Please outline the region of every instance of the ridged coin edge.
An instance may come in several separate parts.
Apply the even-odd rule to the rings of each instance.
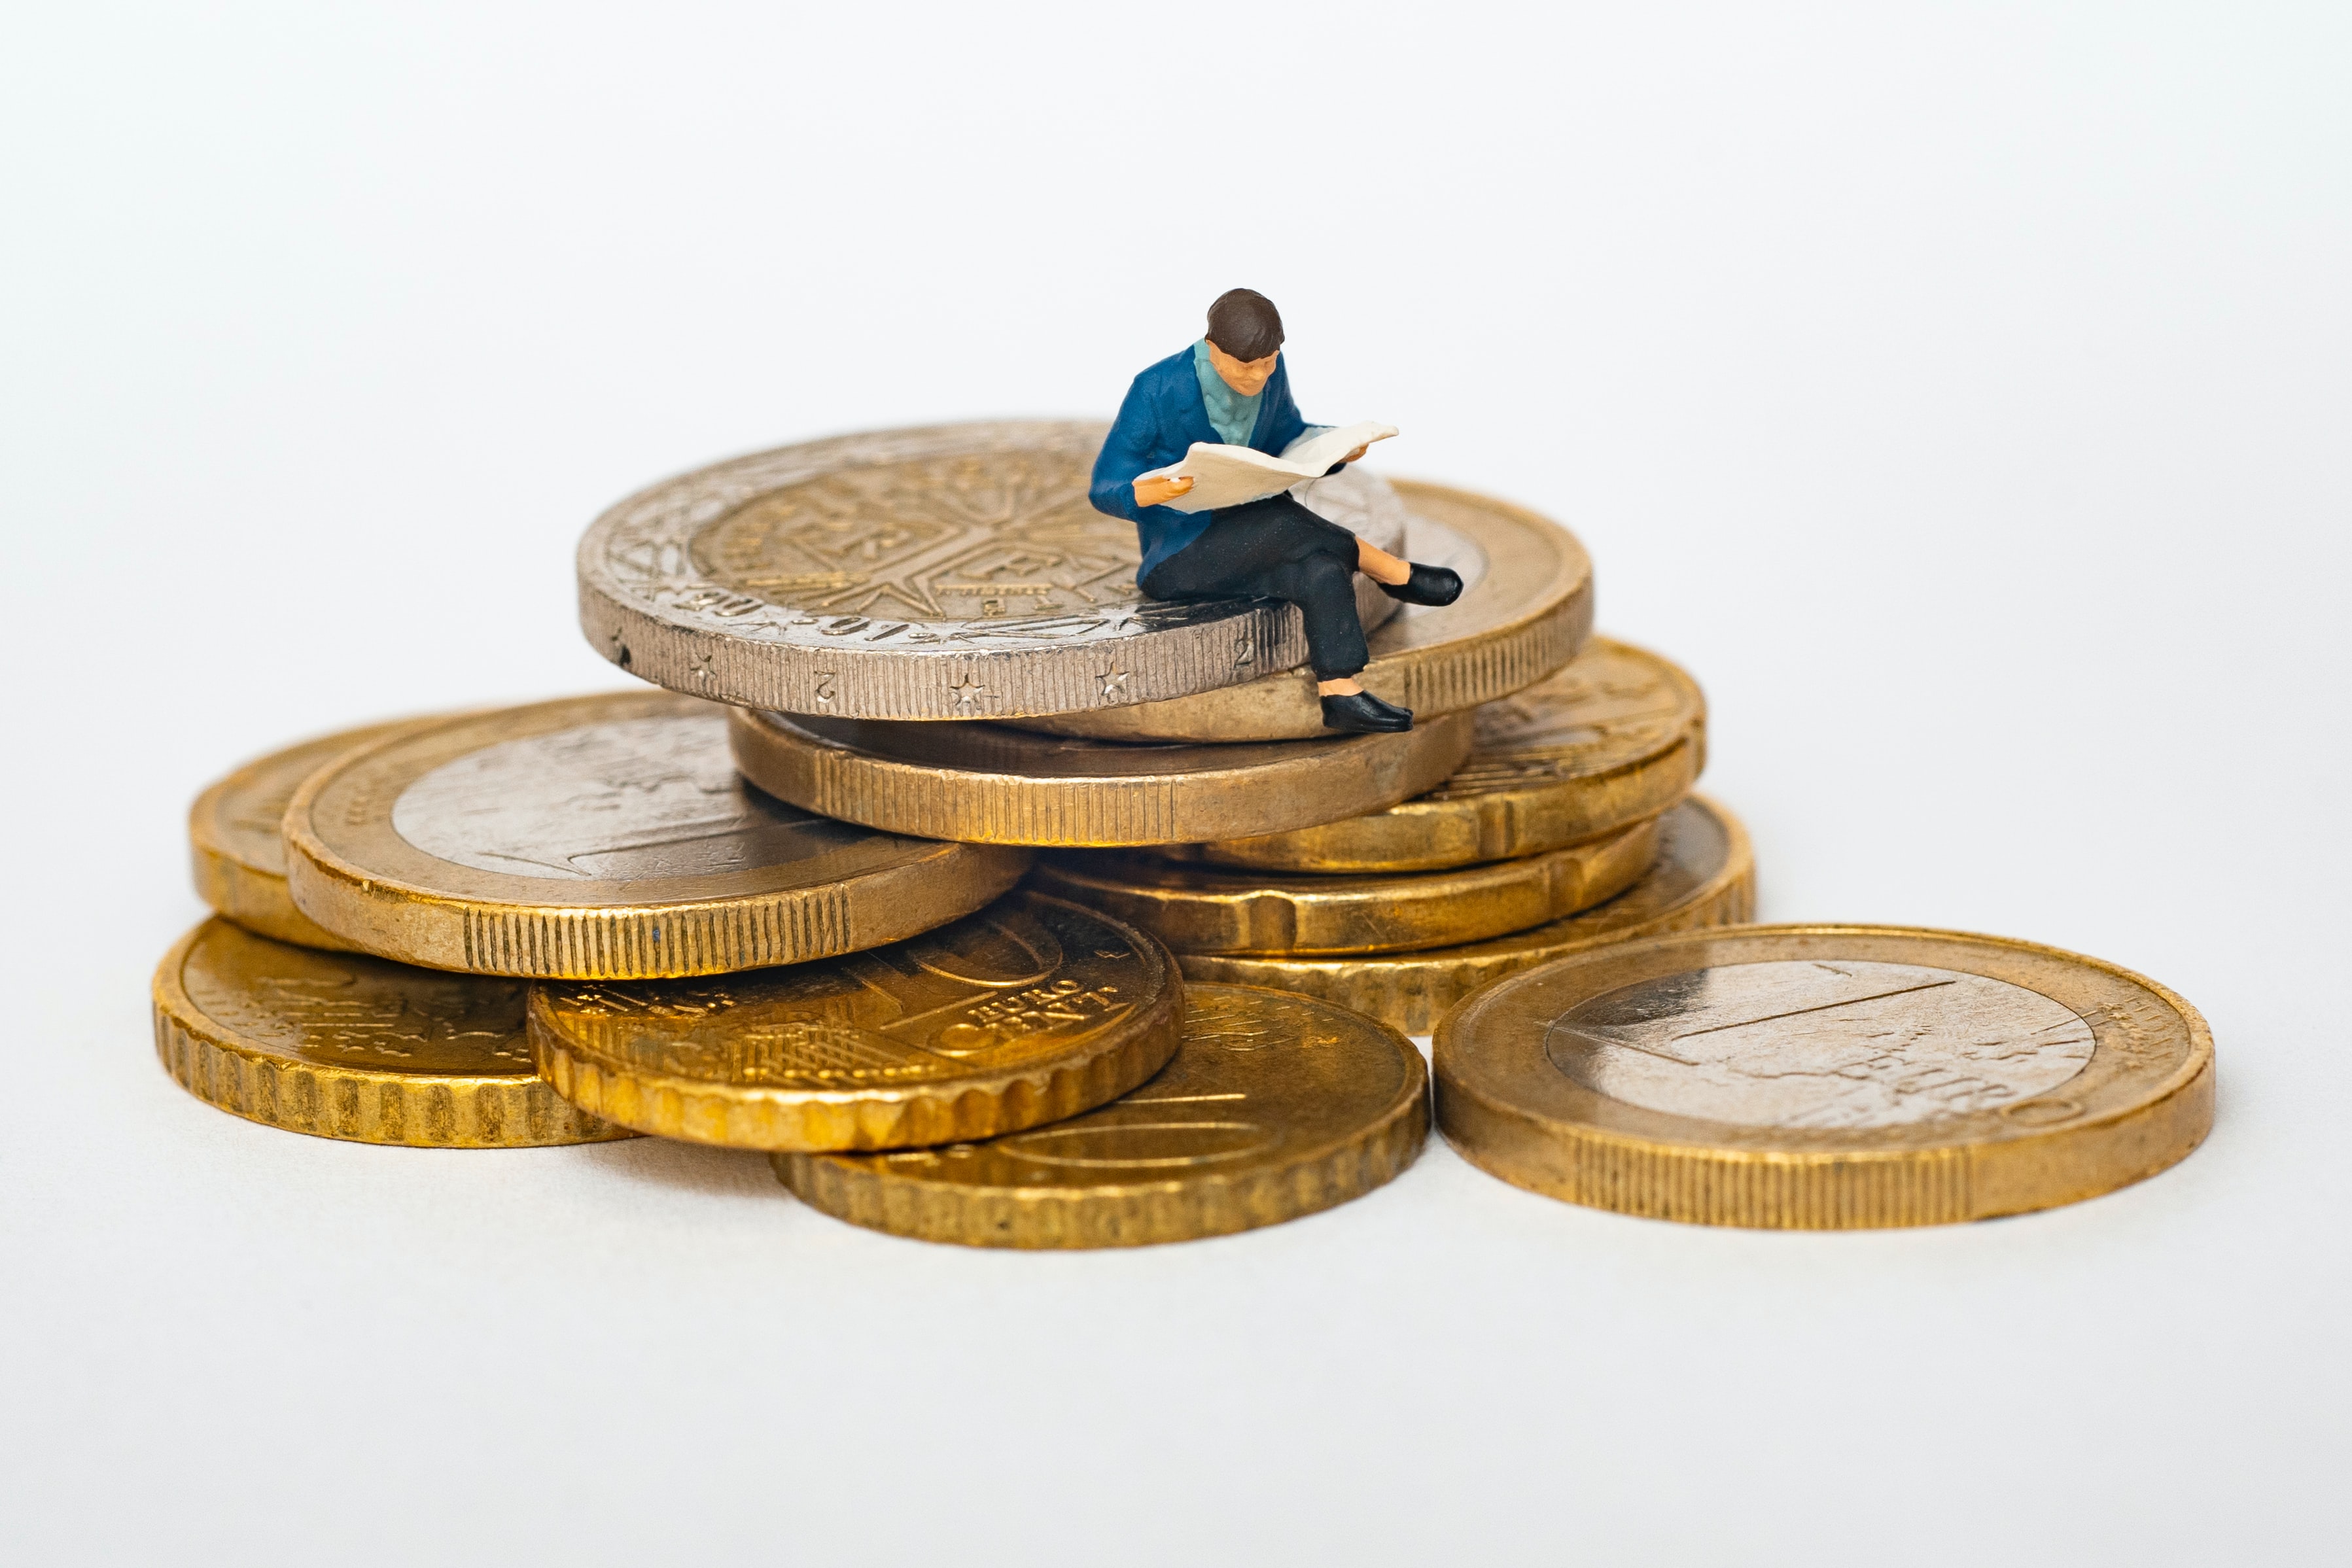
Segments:
[[[535,987],[526,1013],[535,1064],[557,1094],[587,1113],[655,1135],[720,1147],[773,1152],[866,1152],[973,1141],[1062,1120],[1109,1103],[1151,1077],[1172,1057],[1180,1040],[1184,981],[1173,960],[1152,939],[1134,932],[1137,948],[1159,953],[1167,980],[1158,1005],[1119,1036],[1082,1057],[1007,1070],[980,1082],[949,1082],[864,1092],[793,1092],[725,1088],[669,1074],[634,1071],[600,1062],[574,1048],[546,1018]]]
[[[1429,1073],[1419,1051],[1399,1038],[1410,1082],[1376,1122],[1328,1147],[1282,1165],[1245,1175],[1132,1184],[1107,1192],[1046,1188],[961,1187],[893,1176],[816,1155],[777,1154],[771,1158],[779,1180],[811,1207],[848,1223],[910,1239],[1025,1250],[1087,1249],[1166,1244],[1265,1228],[1339,1207],[1392,1181],[1419,1157],[1432,1125]]]
[[[472,1148],[551,1147],[633,1137],[635,1133],[587,1115],[562,1100],[544,1083],[521,1075],[404,1075],[375,1069],[331,1067],[293,1061],[238,1042],[197,1009],[180,982],[181,969],[204,928],[201,924],[173,945],[156,972],[150,990],[155,1049],[165,1071],[195,1099],[246,1120],[284,1130],[339,1141],[409,1147]]]
[[[1747,924],[1754,913],[1757,877],[1748,832],[1736,815],[1703,796],[1689,797],[1724,825],[1731,846],[1721,872],[1685,901],[1619,933],[1602,935],[1585,944],[1549,951],[1448,959],[1446,947],[1345,958],[1286,959],[1279,956],[1178,956],[1188,979],[1199,984],[1234,984],[1290,990],[1367,1014],[1410,1035],[1429,1032],[1442,1015],[1486,987],[1521,970],[1570,955],[1689,931]],[[1287,962],[1303,966],[1297,971],[1264,976],[1249,972],[1248,966]],[[1325,973],[1304,966],[1330,966]]]
[[[2178,1165],[2200,1145],[2213,1120],[2215,1073],[2210,1027],[2187,1000],[2152,979],[2105,960],[2021,940],[1935,928],[1801,925],[1758,926],[1738,935],[1916,936],[1986,942],[2085,965],[2147,989],[2182,1019],[2191,1039],[2188,1060],[2150,1097],[2082,1124],[2001,1140],[1935,1148],[1802,1152],[1739,1150],[1647,1139],[1533,1114],[1466,1085],[1447,1071],[1441,1040],[1433,1084],[1439,1130],[1462,1158],[1508,1185],[1573,1204],[1635,1217],[1746,1228],[1823,1230],[1909,1228],[1967,1222],[2061,1207],[2120,1190]],[[2092,1173],[2074,1179],[2035,1179],[2035,1169]],[[1694,934],[1660,933],[1659,941]]]

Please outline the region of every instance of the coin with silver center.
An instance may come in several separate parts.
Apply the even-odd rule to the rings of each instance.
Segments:
[[[1589,952],[1526,970],[1469,998],[1440,1021],[1434,1045],[1440,1124],[1465,1157],[1507,1181],[1573,1202],[1683,1221],[1771,1228],[1837,1228],[1924,1225],[1987,1218],[2076,1201],[2143,1178],[2186,1157],[2212,1120],[2212,1043],[2201,1018],[2175,994],[2116,967],[2030,943],[1957,933],[1864,926],[1769,926],[1694,932]]]
[[[835,717],[966,720],[1108,708],[1190,695],[1301,664],[1307,656],[1299,611],[1269,599],[1163,603],[1145,600],[1133,579],[1140,559],[1133,523],[1095,510],[1087,496],[1091,468],[1107,426],[1095,423],[1001,422],[881,432],[809,443],[731,460],[669,480],[619,503],[589,528],[577,554],[582,628],[595,649],[633,674],[690,695],[751,706]],[[1360,465],[1297,488],[1302,502],[1391,553],[1405,549],[1405,509],[1394,490]],[[1397,604],[1360,578],[1358,612],[1370,629],[1396,612]]]
[[[1357,675],[1365,689],[1424,718],[1467,710],[1526,689],[1566,664],[1584,643],[1591,625],[1593,589],[1591,562],[1574,536],[1549,518],[1501,500],[1421,482],[1399,481],[1396,486],[1409,510],[1407,551],[1413,559],[1455,570],[1466,584],[1459,598],[1445,606],[1409,606],[1367,639],[1371,660]],[[1307,738],[1323,733],[1318,684],[1310,670],[1292,670],[1178,698],[1019,720],[1025,728],[1104,739],[1200,743]]]
[[[189,822],[194,880],[199,895],[218,913],[261,935],[317,948],[351,951],[351,942],[318,925],[295,906],[289,888],[281,821],[286,807],[301,783],[326,763],[424,721],[412,719],[369,726],[307,740],[253,760],[206,788],[193,804]]]
[[[305,915],[362,950],[426,967],[490,974],[589,978],[702,975],[813,959],[889,943],[956,919],[1003,892],[1028,866],[1025,852],[898,836],[797,810],[744,785],[728,755],[726,709],[668,693],[626,692],[470,715],[417,727],[331,763],[299,789],[284,817],[291,894]]]

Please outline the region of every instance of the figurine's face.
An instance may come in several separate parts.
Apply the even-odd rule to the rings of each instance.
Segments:
[[[1213,367],[1226,384],[1243,396],[1254,396],[1261,391],[1276,368],[1280,356],[1280,350],[1259,360],[1244,361],[1226,353],[1211,340],[1207,345]]]

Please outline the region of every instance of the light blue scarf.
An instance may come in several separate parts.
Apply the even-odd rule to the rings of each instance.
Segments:
[[[1245,396],[1234,390],[1217,371],[1212,361],[1206,338],[1195,342],[1193,358],[1209,422],[1223,443],[1246,446],[1255,425],[1262,392]]]

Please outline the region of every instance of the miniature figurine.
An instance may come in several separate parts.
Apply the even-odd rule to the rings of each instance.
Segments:
[[[1144,551],[1137,580],[1145,596],[1159,601],[1263,595],[1300,607],[1325,727],[1348,733],[1402,731],[1412,727],[1412,713],[1369,693],[1353,678],[1370,659],[1354,598],[1353,573],[1361,570],[1391,597],[1411,604],[1443,605],[1459,597],[1463,581],[1454,570],[1402,560],[1318,516],[1285,490],[1213,510],[1186,511],[1167,504],[1191,492],[1195,479],[1150,473],[1179,464],[1196,443],[1244,447],[1277,457],[1315,434],[1294,404],[1280,351],[1285,333],[1274,303],[1253,290],[1236,287],[1213,301],[1203,339],[1144,370],[1133,382],[1093,470],[1089,497],[1097,509],[1134,521]],[[1365,454],[1360,443],[1326,471],[1333,473]]]

